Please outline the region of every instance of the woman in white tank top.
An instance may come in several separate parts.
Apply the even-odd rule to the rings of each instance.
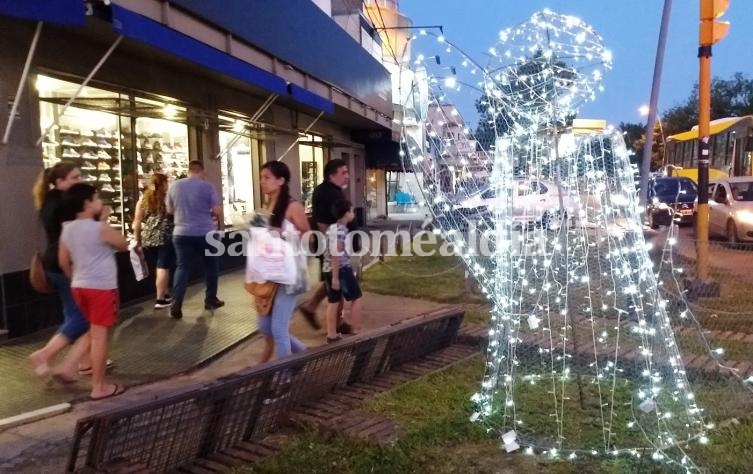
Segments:
[[[299,251],[301,250],[300,236],[311,230],[302,204],[292,199],[289,192],[290,170],[286,165],[278,160],[265,163],[260,173],[261,181],[260,185],[262,191],[267,197],[267,209],[271,211],[270,228],[280,230],[287,240]],[[296,300],[296,294],[289,294],[281,286],[276,293],[272,309],[269,315],[259,317],[259,330],[266,338],[267,344],[261,358],[262,363],[268,361],[272,355],[272,351],[276,349],[277,358],[281,358],[303,351],[306,347],[300,341],[290,334],[290,320],[294,311]]]

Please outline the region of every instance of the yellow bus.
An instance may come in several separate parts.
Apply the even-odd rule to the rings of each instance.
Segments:
[[[751,176],[751,157],[753,153],[753,115],[741,117],[729,117],[711,121],[710,128],[710,158],[709,177],[710,181],[730,176]],[[670,176],[687,176],[697,183],[698,177],[698,125],[690,130],[667,137],[665,145],[665,173]]]

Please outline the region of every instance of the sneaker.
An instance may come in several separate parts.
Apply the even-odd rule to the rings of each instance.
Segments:
[[[63,146],[72,147],[79,147],[80,145],[71,139],[67,138],[63,138],[62,143]]]
[[[106,171],[111,169],[110,165],[109,165],[105,162],[99,162],[97,165],[97,169],[101,171]]]
[[[338,333],[345,335],[350,335],[355,334],[355,333],[351,325],[346,322],[342,322],[337,328]]]
[[[96,143],[90,138],[88,138],[81,143],[82,146],[91,147],[97,147],[97,143]]]
[[[87,151],[82,154],[82,158],[88,160],[95,160],[97,159],[97,155],[91,152]]]
[[[177,308],[173,306],[171,306],[169,312],[170,317],[177,320],[182,319],[182,312],[181,308]]]
[[[94,137],[95,133],[91,130],[81,130],[80,133],[81,136],[86,137]]]
[[[162,309],[170,307],[170,306],[172,302],[171,298],[167,297],[161,299],[157,299],[155,302],[154,309]]]
[[[117,163],[113,166],[112,165],[112,170],[115,171],[120,171],[121,167],[120,169],[120,165],[121,164]]]
[[[90,162],[85,162],[83,166],[81,166],[80,170],[95,170],[98,168],[95,166]]]
[[[96,144],[97,147],[107,149],[112,148],[112,145],[108,142],[102,139],[100,140],[98,140]]]
[[[79,135],[79,132],[74,130],[65,128],[61,128],[60,131],[61,134],[70,135]]]
[[[101,159],[110,159],[112,158],[108,153],[103,150],[99,150],[97,154],[97,157]]]
[[[106,184],[101,187],[100,191],[107,192],[115,192],[115,190],[110,184]]]
[[[104,173],[101,173],[98,178],[98,181],[108,183],[106,182],[111,182],[111,180],[110,176]]]
[[[89,182],[98,180],[97,179],[97,177],[95,175],[91,174],[84,176],[83,180]]]
[[[62,156],[68,158],[79,158],[81,155],[77,152],[71,148],[65,148],[63,152]]]
[[[224,306],[225,302],[221,300],[217,299],[215,301],[211,302],[205,302],[204,306],[206,310],[214,310]]]

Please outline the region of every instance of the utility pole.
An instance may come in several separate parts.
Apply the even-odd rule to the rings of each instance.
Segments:
[[[672,4],[672,0],[664,0],[664,4],[655,61],[651,93],[649,107],[647,113],[647,118],[646,141],[644,147],[640,175],[640,205],[645,207],[647,205],[648,185],[653,144],[654,127],[657,116],[658,98],[659,94],[666,41]],[[663,133],[662,134],[662,140],[664,140]]]
[[[729,28],[729,22],[716,21],[728,8],[729,0],[700,0],[700,22],[698,59],[699,57],[699,84],[698,187],[698,198],[696,232],[697,243],[696,278],[702,287],[708,280],[708,264],[709,256],[708,233],[709,216],[708,209],[708,197],[710,146],[711,72],[712,45],[716,43],[725,37]]]

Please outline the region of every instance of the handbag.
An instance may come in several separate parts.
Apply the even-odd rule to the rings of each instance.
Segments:
[[[42,257],[38,251],[32,256],[30,264],[29,276],[30,284],[35,291],[42,294],[49,294],[53,292],[53,289],[48,280],[42,262]]]
[[[172,224],[170,215],[161,213],[151,213],[146,216],[142,223],[141,240],[143,247],[156,247],[166,244],[170,239],[172,231]]]
[[[252,282],[245,282],[245,288],[254,298],[257,311],[260,316],[265,316],[271,313],[279,284],[270,281],[260,282]]]

